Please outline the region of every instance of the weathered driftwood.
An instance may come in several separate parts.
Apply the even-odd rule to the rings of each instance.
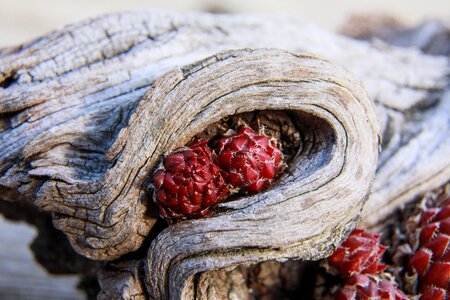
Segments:
[[[366,44],[325,32],[309,24],[276,18],[221,15],[128,13],[104,17],[72,26],[15,49],[4,49],[0,53],[0,178],[1,198],[11,201],[29,202],[53,214],[55,226],[67,234],[76,251],[93,259],[115,259],[140,247],[156,219],[148,202],[146,176],[164,153],[186,142],[204,127],[231,113],[257,109],[288,109],[300,112],[308,126],[315,127],[318,139],[324,143],[316,145],[328,159],[321,169],[314,165],[305,167],[305,178],[300,175],[302,156],[291,164],[291,170],[267,193],[223,204],[220,213],[208,219],[185,222],[164,230],[151,245],[147,267],[148,290],[154,296],[193,294],[192,276],[195,272],[272,258],[318,258],[332,250],[332,246],[351,228],[370,182],[370,167],[375,168],[373,115],[358,85],[342,70],[305,55],[277,54],[267,55],[259,51],[241,51],[226,59],[228,54],[219,55],[201,63],[175,69],[159,80],[143,98],[148,86],[172,67],[179,67],[227,49],[272,47],[319,55],[351,71],[361,81],[376,104],[378,117],[382,128],[383,148],[375,177],[374,190],[364,210],[363,220],[367,227],[376,224],[395,209],[421,192],[436,187],[450,178],[449,140],[448,57],[431,57],[412,50],[395,49],[383,44]],[[345,151],[370,155],[345,162],[347,174],[357,174],[353,168],[362,166],[365,181],[347,182],[358,201],[349,210],[345,206],[344,190],[335,197],[344,201],[319,201],[322,198],[329,199],[334,183],[321,184],[313,181],[319,189],[284,203],[290,177],[307,181],[308,175],[325,182],[336,177],[344,183],[343,177],[334,173]],[[321,105],[334,105],[323,100],[327,92],[332,99],[351,99],[350,110],[332,108],[328,114],[297,106],[302,101],[322,101]],[[191,93],[194,97],[205,96],[187,111],[176,111],[178,101]],[[307,251],[307,244],[295,243],[316,234],[316,241],[330,237],[329,242]],[[313,215],[321,215],[320,223],[314,224],[311,219],[300,225],[309,211],[298,214],[299,208],[309,202]],[[104,280],[104,291],[120,285],[138,287],[126,278],[122,280]],[[266,84],[238,90],[259,75],[269,80]],[[226,71],[227,64],[243,66],[221,78],[215,78],[214,70]],[[219,102],[241,95],[246,100],[217,108]],[[264,215],[279,221],[278,227],[261,225],[268,220],[256,219]],[[269,210],[276,204],[287,215],[279,216]],[[330,230],[320,231],[317,225],[332,229],[335,224],[341,224],[333,235]],[[167,86],[179,82],[172,93],[178,92],[180,99],[168,92]],[[239,61],[240,55],[255,55],[255,61]],[[174,239],[190,230],[191,239]],[[245,68],[263,63],[256,73]],[[264,96],[277,100],[269,103],[258,102]],[[156,113],[167,106],[169,117]],[[294,82],[294,76],[304,75],[304,81]],[[248,78],[239,76],[240,71],[247,72]],[[321,161],[316,153],[310,161]],[[353,147],[343,141],[345,134]],[[239,231],[216,232],[227,228]],[[131,294],[143,295],[141,291],[130,291]],[[252,98],[245,98],[245,92],[252,93]],[[283,66],[293,74],[283,73]],[[240,241],[234,235],[242,233]],[[221,97],[228,90],[228,97]]]
[[[149,166],[139,167],[147,174],[159,156],[185,144],[208,126],[228,116],[247,111],[262,110],[288,110],[297,117],[302,139],[300,149],[283,176],[266,192],[241,197],[237,200],[223,203],[218,206],[220,213],[211,217],[183,222],[170,226],[159,234],[149,249],[147,268],[147,287],[152,297],[157,299],[174,298],[192,298],[194,290],[190,283],[193,275],[205,271],[272,259],[283,260],[290,258],[317,260],[329,254],[349,231],[355,227],[373,179],[378,157],[378,126],[373,105],[355,79],[341,69],[317,58],[274,50],[263,49],[232,51],[221,53],[181,69],[176,69],[163,76],[143,98],[130,121],[125,140],[133,139],[146,150],[157,155],[148,159]],[[130,156],[140,150],[126,147],[115,151]],[[173,116],[172,122],[167,122],[165,115]],[[142,124],[146,124],[148,131],[142,129]]]
[[[426,53],[434,55],[450,55],[450,20],[429,20],[413,28],[409,28],[399,20],[392,16],[383,14],[357,14],[350,17],[348,21],[343,25],[340,31],[341,33],[356,39],[369,40],[379,39],[396,46],[403,47],[414,47]]]
[[[124,263],[112,264],[109,265],[99,272],[99,282],[102,289],[96,298],[100,300],[119,299],[117,298],[126,299],[131,299],[135,300],[148,298],[144,286],[143,261],[132,260],[134,261],[128,261]],[[102,286],[103,282],[106,286]]]

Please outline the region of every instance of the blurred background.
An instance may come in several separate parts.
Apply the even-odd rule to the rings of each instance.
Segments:
[[[371,12],[384,13],[395,16],[408,25],[416,24],[430,18],[444,18],[450,16],[450,0],[428,0],[424,1],[398,0],[367,0],[363,1],[353,0],[328,1],[322,0],[309,1],[301,0],[222,0],[172,0],[168,1],[158,0],[104,0],[42,0],[38,1],[26,0],[0,0],[0,47],[15,45],[60,27],[66,24],[102,14],[126,10],[145,10],[206,11],[236,13],[249,13],[285,15],[297,17],[307,20],[327,29],[334,30],[343,23],[350,14]]]
[[[279,15],[300,18],[332,31],[340,31],[351,15],[358,14],[372,14],[388,16],[397,23],[397,20],[407,26],[413,26],[430,19],[450,20],[450,0],[440,0],[415,1],[407,0],[367,0],[363,1],[353,0],[330,1],[320,0],[311,1],[289,0],[230,0],[226,1],[212,0],[129,0],[125,1],[119,0],[42,0],[38,1],[24,0],[0,0],[0,48],[17,45],[73,22],[107,13],[135,10],[192,11],[206,11],[218,13],[249,13]],[[35,262],[29,249],[29,245],[36,235],[36,231],[26,224],[7,221],[0,216],[0,299],[42,299],[43,294],[48,299],[67,299],[83,299],[83,294],[76,289],[78,279],[74,276],[50,276]],[[34,290],[23,290],[24,286],[32,286]]]

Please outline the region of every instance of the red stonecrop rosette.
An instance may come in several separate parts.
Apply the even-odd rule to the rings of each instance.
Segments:
[[[380,263],[381,258],[386,248],[386,247],[379,243],[379,235],[369,233],[360,229],[355,229],[341,246],[329,257],[328,262],[329,265],[335,267],[343,276],[350,276],[356,273],[367,274],[378,274],[386,268],[386,265]]]
[[[216,149],[218,157],[218,165],[228,173],[226,180],[232,187],[238,190],[243,190],[247,192],[257,192],[269,185],[275,177],[284,167],[282,152],[264,135],[259,135],[249,128],[241,128],[236,134],[222,138],[217,143]]]
[[[426,286],[423,290],[421,295],[420,300],[446,300],[447,298],[448,290],[444,290],[444,289],[432,286]]]
[[[159,169],[154,173],[153,178],[155,189],[155,197],[160,210],[160,214],[165,218],[198,217],[205,216],[208,212],[211,206],[215,205],[225,198],[230,193],[224,179],[223,172],[213,161],[211,151],[207,145],[207,141],[198,140],[190,144],[183,150],[170,154],[164,159],[163,168]]]
[[[422,299],[445,299],[446,295],[448,296],[450,285],[450,199],[448,199],[441,208],[431,208],[427,210],[422,214],[419,225],[420,234],[419,239],[420,243],[420,247],[410,259],[409,263],[410,271],[418,273],[420,280],[420,289],[423,293]]]
[[[386,268],[386,265],[381,263],[381,257],[387,248],[379,243],[379,235],[370,233],[360,229],[355,229],[346,240],[328,259],[328,264],[336,269],[338,274],[346,279],[331,296],[335,299],[340,300],[362,300],[375,299],[398,300],[404,300],[408,299],[406,295],[394,285],[394,283],[388,280],[380,273]]]
[[[355,274],[346,280],[342,287],[339,288],[335,294],[334,299],[339,300],[365,300],[374,299],[397,300],[408,300],[407,296],[400,290],[395,287],[390,281],[380,280],[378,278],[369,276],[362,274]]]

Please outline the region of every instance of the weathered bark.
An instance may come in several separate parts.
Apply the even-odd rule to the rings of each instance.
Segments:
[[[116,299],[118,298],[138,300],[139,299],[147,299],[147,294],[143,284],[144,283],[143,272],[143,261],[127,261],[129,262],[116,264],[112,263],[99,272],[99,281],[102,289],[97,298],[100,300]]]
[[[113,260],[139,248],[155,222],[156,215],[149,200],[148,175],[164,153],[184,144],[208,126],[227,116],[246,111],[261,110],[289,110],[297,116],[300,130],[305,136],[299,154],[283,177],[265,193],[221,204],[215,215],[205,219],[182,222],[166,229],[153,241],[148,254],[146,279],[148,292],[155,298],[193,295],[198,282],[191,277],[199,272],[272,259],[283,260],[290,258],[317,259],[328,254],[350,229],[354,227],[376,168],[374,188],[363,214],[363,225],[373,226],[420,193],[438,186],[450,178],[448,58],[423,55],[416,51],[357,41],[334,35],[298,21],[244,16],[227,16],[200,14],[177,15],[173,14],[130,13],[108,16],[71,26],[18,48],[1,50],[0,55],[0,107],[1,117],[0,186],[4,200],[29,203],[53,214],[54,225],[65,233],[76,251],[95,260]],[[376,164],[377,126],[370,102],[353,77],[338,67],[308,55],[291,54],[272,50],[247,50],[216,55],[197,64],[193,62],[225,49],[270,47],[322,56],[352,72],[364,85],[376,105],[383,143],[380,163]],[[127,292],[131,295],[144,295],[143,285],[119,272],[123,279],[103,279],[104,294]],[[308,157],[301,149],[315,150]],[[155,82],[164,72],[177,67]],[[203,276],[201,282],[215,282]]]
[[[317,260],[329,254],[350,230],[354,228],[373,179],[378,157],[378,126],[373,105],[355,80],[343,70],[314,57],[264,49],[232,51],[218,54],[182,69],[175,69],[161,78],[141,101],[130,123],[125,140],[133,139],[146,150],[158,154],[148,159],[149,166],[139,167],[146,175],[155,164],[159,156],[185,144],[210,124],[237,113],[258,110],[287,110],[295,114],[302,139],[300,149],[283,176],[266,192],[242,197],[236,200],[219,204],[217,214],[208,218],[181,222],[168,227],[153,241],[148,254],[147,272],[149,276],[147,286],[153,298],[189,298],[193,296],[192,276],[203,271],[272,259],[283,260],[290,258]],[[138,146],[115,150],[123,155],[138,153]],[[166,115],[173,116],[172,122],[166,122]],[[142,124],[146,124],[147,131],[142,130]]]

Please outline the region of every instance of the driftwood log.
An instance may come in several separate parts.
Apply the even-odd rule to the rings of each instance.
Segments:
[[[419,194],[437,187],[450,180],[450,105],[448,57],[426,55],[414,49],[395,48],[381,42],[363,42],[328,33],[311,25],[294,20],[245,16],[194,14],[124,13],[99,18],[76,24],[19,47],[0,50],[0,181],[3,214],[19,206],[28,222],[50,213],[55,227],[64,233],[77,253],[93,261],[81,260],[80,267],[70,271],[86,274],[102,265],[99,275],[101,288],[99,298],[202,298],[250,298],[251,291],[245,280],[246,265],[269,260],[284,261],[290,259],[316,260],[327,256],[361,220],[360,226],[374,227]],[[151,202],[150,174],[164,155],[211,129],[224,119],[252,111],[267,127],[279,116],[288,116],[289,123],[278,121],[282,137],[297,137],[298,148],[283,175],[265,193],[246,195],[222,204],[207,218],[180,222],[167,227],[157,220],[157,211]]]

